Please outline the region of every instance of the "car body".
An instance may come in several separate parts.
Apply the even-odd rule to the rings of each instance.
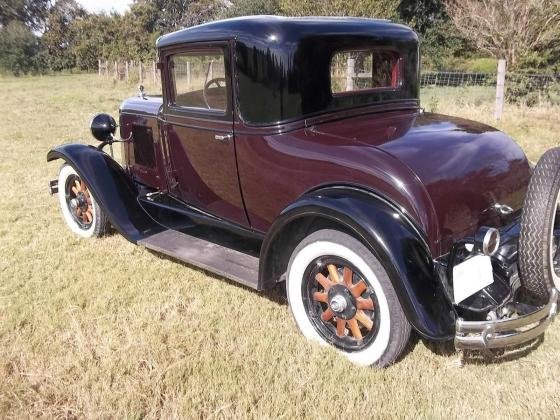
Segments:
[[[456,340],[457,348],[486,349],[523,343],[543,332],[557,310],[555,285],[547,285],[544,300],[520,309],[512,309],[525,294],[517,263],[522,210],[534,169],[514,140],[494,128],[468,120],[425,112],[419,102],[419,44],[417,36],[409,27],[381,20],[350,18],[291,18],[259,16],[213,22],[165,35],[158,40],[158,63],[162,76],[162,95],[132,97],[121,104],[119,123],[125,164],[121,166],[99,148],[77,144],[60,145],[49,152],[48,160],[61,158],[75,170],[76,177],[67,182],[66,203],[71,210],[95,201],[112,226],[131,241],[229,277],[261,291],[289,278],[291,265],[298,260],[298,245],[317,231],[334,231],[358,241],[348,249],[363,247],[373,256],[372,263],[389,307],[394,292],[407,322],[417,333],[430,340]],[[310,288],[313,298],[332,289],[340,291],[306,312],[310,320],[318,318],[313,311],[355,306],[361,331],[355,330],[355,318],[339,313],[307,334],[296,316],[296,322],[306,335],[334,345],[344,353],[359,355],[377,316],[374,312],[365,319],[359,306],[374,307],[353,289],[360,280],[349,280],[345,290],[341,285],[349,266],[332,263],[324,266],[329,285]],[[491,284],[482,284],[457,303],[454,297],[453,269],[476,256],[490,269]],[[110,118],[98,117],[104,144],[114,143]],[[396,357],[378,357],[354,360],[363,364],[388,364]],[[368,268],[359,269],[362,260],[357,250],[351,265],[363,277]],[[93,215],[79,210],[85,227]],[[53,192],[61,189],[60,180],[50,183]],[[312,245],[329,239],[325,232]],[[366,281],[369,290],[378,289],[371,281]],[[381,281],[386,273],[390,287]],[[490,251],[488,241],[498,241]]]

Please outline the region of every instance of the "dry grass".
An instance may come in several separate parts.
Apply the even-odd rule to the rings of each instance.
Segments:
[[[135,92],[135,88],[98,80],[95,76],[83,75],[0,80],[2,127],[0,143],[0,417],[207,417],[310,418],[417,417],[556,417],[560,409],[560,326],[553,324],[539,347],[520,358],[508,358],[492,363],[469,362],[461,369],[454,353],[414,340],[404,360],[385,370],[356,368],[332,351],[307,342],[296,329],[281,293],[261,295],[196,269],[160,257],[129,243],[117,234],[101,240],[80,240],[64,226],[55,198],[48,197],[47,183],[57,172],[58,164],[46,164],[45,155],[51,145],[82,138],[90,143],[87,126],[93,111],[115,112],[121,99]],[[533,159],[558,142],[556,134],[560,128],[559,109],[508,109],[501,127],[517,138]],[[427,99],[426,107],[492,123],[490,102],[477,96],[457,95],[457,91],[439,91],[439,102]]]

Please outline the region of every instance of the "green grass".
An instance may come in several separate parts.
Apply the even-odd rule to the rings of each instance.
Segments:
[[[101,80],[91,74],[0,79],[2,127],[0,145],[0,417],[207,417],[310,418],[417,417],[557,417],[560,407],[560,326],[556,322],[547,332],[543,344],[522,357],[504,357],[491,363],[469,358],[463,368],[458,367],[456,355],[445,346],[431,346],[418,339],[412,340],[407,355],[397,364],[385,370],[357,368],[329,349],[308,342],[298,333],[281,293],[259,294],[209,274],[159,256],[131,244],[117,234],[100,240],[80,240],[65,227],[56,199],[47,193],[47,181],[56,176],[60,163],[47,164],[44,157],[51,146],[77,139],[91,143],[87,127],[93,113],[103,111],[116,115],[120,100],[135,93],[135,87]],[[533,160],[546,149],[558,145],[559,108],[507,108],[499,127],[515,137]],[[450,89],[424,91],[425,107],[492,123],[492,93]]]

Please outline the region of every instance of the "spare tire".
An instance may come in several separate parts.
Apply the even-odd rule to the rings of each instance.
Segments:
[[[560,239],[558,235],[560,228],[560,148],[555,148],[547,151],[541,158],[535,168],[527,191],[521,221],[519,244],[519,265],[521,282],[528,294],[538,303],[546,303],[549,298],[551,286],[560,290]]]

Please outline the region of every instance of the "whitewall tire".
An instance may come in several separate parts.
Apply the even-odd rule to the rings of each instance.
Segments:
[[[336,230],[324,229],[311,234],[298,245],[291,256],[287,272],[287,294],[291,311],[297,325],[305,337],[325,345],[333,345],[352,362],[361,366],[377,365],[385,366],[394,362],[402,352],[409,338],[411,329],[389,278],[380,261],[359,241],[351,236]]]
[[[58,193],[59,201],[63,217],[69,228],[76,234],[85,238],[102,236],[107,233],[109,226],[109,222],[102,208],[98,205],[85,182],[74,169],[71,165],[65,164],[60,169],[58,180]]]

